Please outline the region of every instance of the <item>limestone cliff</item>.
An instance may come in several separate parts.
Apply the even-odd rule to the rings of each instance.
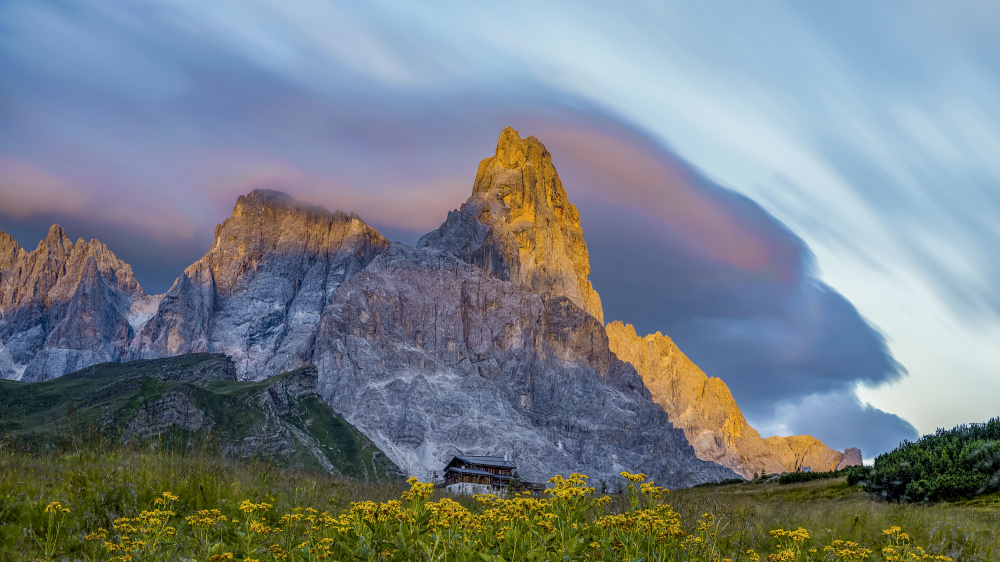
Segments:
[[[0,265],[3,269],[0,285],[0,310],[5,312],[23,305],[35,302],[57,303],[70,300],[83,276],[89,258],[93,258],[100,276],[114,289],[131,296],[144,295],[132,273],[131,267],[119,259],[103,244],[96,240],[87,242],[80,238],[74,245],[60,225],[54,224],[35,250],[29,253],[24,252],[8,235],[0,233]]]
[[[566,297],[543,298],[518,283],[497,279],[445,252],[393,245],[339,288],[332,305],[324,312],[313,361],[320,371],[319,392],[335,411],[367,435],[408,473],[427,479],[455,454],[509,453],[523,479],[541,482],[558,473],[582,472],[612,484],[621,470],[651,474],[659,483],[673,487],[737,476],[717,464],[698,460],[682,432],[674,428],[663,409],[654,403],[634,368],[611,355],[602,324]]]
[[[54,224],[33,252],[24,252],[9,235],[0,233],[0,378],[24,380],[43,380],[64,374],[97,362],[120,360],[132,334],[132,306],[148,299],[135,279],[130,266],[119,259],[103,244],[96,240],[72,242],[60,226]]]
[[[460,210],[451,212],[440,228],[424,236],[418,243],[417,247],[431,247],[451,253],[497,278],[517,282],[543,297],[565,297],[603,323],[603,313],[599,297],[589,281],[590,263],[577,208],[570,203],[547,150],[534,136],[522,140],[517,131],[507,126],[500,135],[494,156],[482,160],[479,165],[472,194]]]
[[[826,471],[861,464],[860,450],[851,448],[843,453],[831,449],[812,436],[772,437],[765,439],[747,423],[726,384],[718,378],[709,377],[682,352],[670,338],[658,333],[639,338],[632,326],[616,321],[606,326],[610,348],[618,358],[633,365],[641,376],[653,399],[667,411],[672,422],[683,430],[699,458],[719,463],[750,479],[759,471],[772,474],[810,467],[815,471]]]
[[[415,249],[394,245],[341,287],[324,316],[313,360],[321,372],[320,392],[335,410],[367,434],[409,473],[427,477],[457,453],[509,453],[525,479],[543,480],[556,473],[585,472],[597,480],[614,481],[621,470],[646,472],[665,485],[676,486],[736,476],[732,471],[696,459],[682,432],[674,428],[663,409],[653,403],[634,368],[612,356],[604,329],[600,300],[589,281],[589,258],[576,208],[569,202],[546,148],[534,137],[523,139],[510,127],[501,133],[494,156],[481,161],[470,198],[437,229],[421,238]]]
[[[132,358],[153,358],[195,352],[224,353],[233,358],[242,378],[258,379],[308,364],[321,312],[344,280],[362,269],[389,244],[385,239],[358,217],[302,203],[280,192],[257,190],[238,198],[232,216],[216,228],[214,243],[206,255],[187,268],[164,297],[157,310],[131,344]]]

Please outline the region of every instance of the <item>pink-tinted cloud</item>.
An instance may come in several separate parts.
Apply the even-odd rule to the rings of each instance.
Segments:
[[[592,200],[593,204],[622,206],[636,210],[639,214],[669,230],[671,237],[694,255],[772,279],[790,281],[793,275],[784,259],[798,250],[747,222],[738,206],[728,205],[708,183],[688,166],[662,149],[642,142],[633,135],[627,136],[581,124],[543,125],[541,134],[551,151],[556,151],[558,161],[572,163],[571,173],[567,177],[579,193],[581,201]]]
[[[35,166],[14,160],[0,157],[0,208],[5,215],[19,219],[45,213],[76,213],[88,206],[94,199],[92,194]]]

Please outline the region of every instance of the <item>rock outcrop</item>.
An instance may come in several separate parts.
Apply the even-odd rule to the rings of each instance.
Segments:
[[[130,266],[119,259],[103,244],[96,240],[72,242],[60,226],[53,225],[45,238],[33,252],[25,252],[8,235],[0,233],[0,378],[30,381],[43,380],[68,373],[95,363],[121,360],[132,335],[133,304],[141,304],[149,300],[135,279]]]
[[[862,451],[856,447],[850,447],[845,450],[839,463],[834,469],[839,471],[844,468],[852,466],[861,466],[863,463]]]
[[[320,393],[333,409],[368,436],[408,473],[427,479],[455,454],[508,453],[525,480],[544,481],[556,473],[584,472],[597,481],[615,482],[622,470],[647,472],[663,485],[680,486],[733,477],[735,473],[716,464],[696,459],[682,432],[672,426],[664,410],[654,403],[634,369],[611,355],[602,324],[566,297],[545,298],[526,290],[522,284],[491,277],[476,266],[437,250],[392,245],[365,269],[344,283],[323,316],[314,361],[320,372]]]
[[[600,298],[589,281],[590,263],[577,208],[570,203],[547,150],[534,136],[522,140],[517,132],[508,126],[501,133],[494,156],[480,161],[472,195],[459,210],[451,212],[440,228],[424,236],[416,245],[446,251],[482,269],[490,276],[519,283],[543,297],[565,297],[603,323],[603,314]]]
[[[641,376],[653,399],[667,411],[673,424],[682,429],[700,459],[713,461],[727,467],[749,479],[759,473],[775,474],[810,467],[815,471],[828,471],[861,464],[860,449],[852,448],[840,453],[811,436],[771,437],[764,439],[747,422],[727,386],[721,379],[709,377],[682,352],[670,338],[658,333],[639,338],[632,326],[615,321],[607,325],[606,329],[611,349],[618,358],[633,365]]]
[[[186,269],[163,298],[156,311],[130,345],[131,358],[161,357],[196,352],[224,353],[233,358],[241,378],[258,379],[309,364],[315,333],[322,311],[343,281],[362,269],[389,244],[387,240],[356,216],[308,205],[279,192],[257,190],[238,199],[232,217],[217,227],[213,244],[207,255]]]
[[[5,273],[9,268],[26,255],[26,253],[10,235],[0,231],[0,294],[2,294],[4,283],[4,277]]]

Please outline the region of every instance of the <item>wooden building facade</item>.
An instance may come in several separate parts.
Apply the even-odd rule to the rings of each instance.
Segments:
[[[455,456],[446,466],[444,470],[445,485],[464,483],[477,484],[498,487],[506,487],[513,477],[516,466],[508,461],[505,457],[493,456]]]

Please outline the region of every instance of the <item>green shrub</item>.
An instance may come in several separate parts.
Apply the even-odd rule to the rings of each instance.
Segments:
[[[865,489],[886,499],[898,501],[919,502],[966,499],[1000,490],[1000,417],[981,424],[960,425],[950,430],[939,429],[915,442],[904,442],[895,450],[877,457],[872,468],[863,477]]]

